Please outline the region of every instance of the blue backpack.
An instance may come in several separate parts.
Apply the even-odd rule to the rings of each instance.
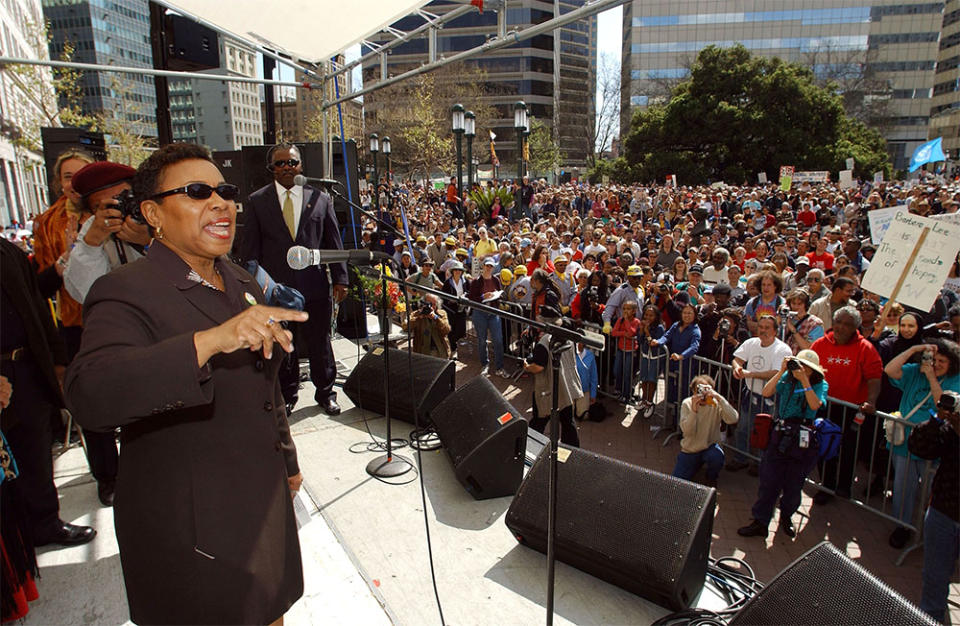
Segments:
[[[818,455],[821,462],[829,461],[834,458],[839,454],[842,438],[842,429],[837,425],[831,421],[825,418],[819,418],[814,421],[814,427],[818,436]]]

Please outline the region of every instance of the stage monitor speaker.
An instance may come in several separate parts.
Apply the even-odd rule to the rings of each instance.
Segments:
[[[557,485],[556,558],[563,562],[666,607],[677,610],[688,607],[701,591],[706,577],[716,499],[716,490],[581,449],[560,446]],[[506,524],[521,543],[546,554],[548,518],[549,446],[542,451],[521,485],[505,517]]]
[[[218,34],[214,30],[185,17],[170,13],[165,16],[164,22],[167,50],[166,69],[176,71],[199,71],[221,68]]]
[[[88,154],[96,160],[101,161],[107,158],[104,135],[100,133],[72,127],[42,127],[41,131],[46,173],[48,184],[48,192],[49,204],[55,202],[59,195],[56,191],[57,187],[54,174],[54,167],[59,156],[64,152],[70,149],[78,149]]]
[[[739,626],[789,624],[798,626],[835,624],[883,626],[932,626],[938,623],[921,610],[828,542],[823,542],[808,551],[781,572],[755,596],[750,599],[728,624]]]
[[[527,423],[522,417],[522,413],[505,400],[500,392],[486,377],[478,376],[459,388],[431,411],[431,417],[437,432],[453,464],[456,478],[476,500],[514,495],[523,478],[524,456],[527,440]]]
[[[415,424],[414,409],[418,410],[421,427],[428,424],[434,408],[455,391],[455,361],[389,348],[389,370],[386,374],[390,391],[389,404],[391,418]],[[376,413],[384,414],[384,356],[382,347],[377,347],[368,352],[355,367],[344,383],[343,390],[355,405]]]

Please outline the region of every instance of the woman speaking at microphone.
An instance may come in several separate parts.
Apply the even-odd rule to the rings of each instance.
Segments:
[[[291,496],[302,480],[276,376],[284,353],[292,350],[291,335],[280,322],[303,322],[307,313],[264,306],[262,294],[252,276],[226,259],[235,235],[237,187],[227,184],[204,148],[190,144],[170,144],[155,152],[138,168],[133,189],[154,238],[144,258],[107,274],[94,284],[85,302],[85,329],[80,352],[66,375],[68,404],[85,429],[108,431],[121,426],[121,451],[115,503],[115,525],[132,621],[142,624],[281,624],[285,612],[303,594],[302,565]]]

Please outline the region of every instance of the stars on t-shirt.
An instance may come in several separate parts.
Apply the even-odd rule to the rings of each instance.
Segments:
[[[853,362],[852,359],[839,357],[835,356],[832,356],[827,359],[827,364],[842,365],[849,366]]]

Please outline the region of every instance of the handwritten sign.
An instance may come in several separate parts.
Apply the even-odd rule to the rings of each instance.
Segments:
[[[789,192],[791,188],[793,175],[795,170],[794,166],[781,166],[779,173],[780,188],[782,191]]]
[[[847,189],[854,188],[856,184],[853,179],[853,173],[852,169],[847,169],[839,172],[839,184],[842,189]]]
[[[767,184],[768,182],[766,172],[759,172],[758,175],[758,182],[761,184]]]
[[[885,234],[890,223],[898,212],[908,213],[908,205],[900,205],[898,206],[871,210],[867,212],[871,234],[872,243],[876,245],[880,244]]]
[[[862,283],[864,289],[890,298],[901,276],[907,270],[905,278],[895,300],[926,312],[931,308],[946,280],[950,267],[960,248],[960,227],[943,220],[934,220],[910,214],[905,211],[898,211],[889,225]],[[929,228],[927,235],[914,258],[909,262],[925,228]]]
[[[792,179],[794,183],[828,183],[830,178],[830,171],[797,171],[792,173]]]

